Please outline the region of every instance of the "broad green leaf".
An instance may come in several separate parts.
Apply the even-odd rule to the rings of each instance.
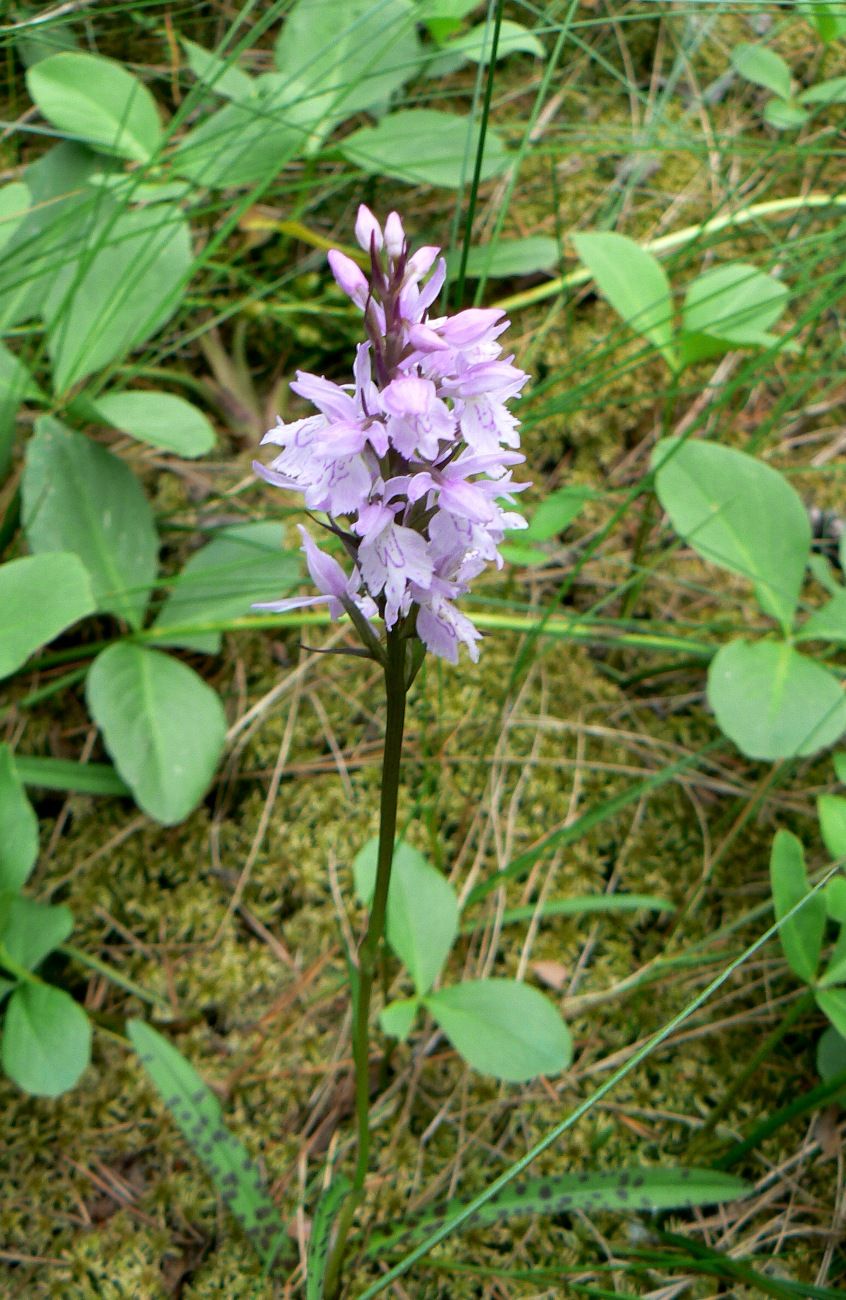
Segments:
[[[26,80],[30,94],[44,117],[59,129],[95,147],[137,162],[146,162],[155,153],[163,134],[155,101],[145,86],[121,64],[110,59],[88,53],[62,52],[40,61],[27,71]]]
[[[0,744],[0,892],[15,891],[22,887],[34,866],[38,852],[38,819],[27,797],[16,765],[8,747]]]
[[[809,22],[814,26],[823,42],[827,44],[841,37],[846,35],[846,12],[844,11],[843,0],[830,0],[826,2],[819,0],[819,2],[804,3],[798,4],[797,8],[807,17]]]
[[[787,962],[798,978],[809,984],[814,981],[819,963],[826,920],[825,901],[820,893],[811,895],[805,867],[803,846],[795,835],[780,829],[774,838],[770,861],[770,877],[776,919],[780,922],[779,937]],[[792,916],[787,916],[800,901],[803,906]]]
[[[474,1070],[510,1082],[521,1082],[543,1075],[557,1074],[571,1063],[572,1046],[569,1032],[556,1007],[536,989],[516,981],[497,978],[469,981],[437,991],[424,998],[423,1002],[456,1050]]]
[[[450,189],[457,188],[472,175],[479,139],[479,127],[467,118],[430,109],[415,109],[396,112],[385,117],[375,126],[363,127],[343,139],[337,147],[344,157],[367,173],[395,178],[410,184],[425,184]],[[486,134],[481,179],[485,180],[503,171],[511,163],[511,156],[497,132],[490,127]]]
[[[385,1035],[405,1041],[410,1033],[420,1005],[417,997],[390,1002],[381,1012],[379,1018],[380,1027]]]
[[[818,987],[822,988],[846,984],[846,925],[842,925],[825,967],[818,980]],[[836,911],[842,911],[846,905],[846,900],[840,891],[835,891],[833,904]],[[832,915],[827,894],[824,900],[826,913],[831,919]],[[833,879],[829,884],[846,883],[842,877]]]
[[[822,838],[828,852],[834,860],[846,859],[846,797],[823,794],[818,797],[817,808]]]
[[[574,233],[572,240],[578,255],[593,277],[599,290],[625,322],[638,334],[652,342],[673,369],[677,368],[678,361],[673,344],[673,312],[670,285],[663,267],[658,260],[628,237],[612,232]]]
[[[478,7],[478,0],[419,0],[418,14],[419,20],[424,22],[431,36],[436,42],[441,43],[460,28],[463,19],[472,11]]]
[[[96,763],[79,763],[69,760],[19,754],[15,754],[15,766],[22,782],[26,785],[42,788],[101,795],[127,795],[130,791],[111,765]]]
[[[505,543],[499,547],[500,553],[509,564],[522,567],[534,567],[548,563],[550,559],[549,553],[538,548],[518,543]]]
[[[35,552],[69,551],[80,558],[90,577],[97,608],[126,620],[134,629],[140,627],[157,568],[158,541],[151,511],[140,484],[128,465],[101,445],[64,427],[51,417],[41,417],[36,423],[36,434],[28,443],[23,481],[23,521],[29,547]]]
[[[513,1217],[546,1218],[580,1210],[591,1216],[599,1212],[635,1213],[679,1210],[740,1199],[753,1191],[750,1184],[732,1175],[708,1169],[689,1167],[652,1168],[636,1166],[613,1171],[583,1171],[526,1179],[519,1178],[478,1209],[463,1227],[476,1229]],[[400,1245],[408,1247],[457,1215],[463,1207],[462,1200],[454,1199],[432,1211],[427,1211],[388,1233],[376,1233],[368,1242],[367,1255],[380,1254],[387,1248]]]
[[[815,994],[817,1004],[840,1035],[846,1038],[846,989],[838,988],[820,990]]]
[[[279,85],[281,78],[270,74],[257,80],[253,97],[244,102],[227,104],[198,124],[180,142],[171,159],[174,170],[199,185],[215,188],[229,188],[271,179],[291,160],[305,152],[319,121],[319,107],[294,84]]]
[[[0,483],[5,475],[10,463],[15,434],[18,411],[23,401],[29,398],[43,399],[44,395],[34,382],[26,366],[0,342]]]
[[[0,251],[6,246],[27,217],[31,202],[30,190],[24,182],[14,182],[0,187]]]
[[[795,100],[787,100],[779,98],[774,98],[769,100],[765,106],[763,116],[765,121],[770,125],[779,130],[792,130],[800,128],[808,121],[809,113]]]
[[[352,1187],[351,1181],[342,1174],[336,1174],[329,1186],[322,1192],[313,1217],[308,1243],[306,1277],[306,1300],[324,1300],[324,1285],[326,1268],[335,1220]]]
[[[846,1036],[840,1035],[833,1025],[829,1025],[822,1035],[818,1043],[816,1060],[818,1072],[822,1080],[826,1082],[846,1072]]]
[[[450,74],[464,63],[470,61],[486,65],[490,62],[494,24],[482,23],[449,41],[425,64],[424,71],[428,77],[441,77]],[[497,49],[497,60],[515,54],[526,54],[544,60],[546,52],[542,43],[534,33],[522,24],[509,19],[502,19],[500,27],[500,33]]]
[[[143,441],[186,458],[198,457],[212,449],[216,440],[214,429],[205,414],[193,404],[174,394],[144,390],[105,394],[97,398],[94,407],[97,416],[108,424]]]
[[[797,640],[810,640],[817,639],[846,644],[846,589],[840,588],[827,604],[813,613],[797,632]]]
[[[791,94],[791,74],[789,66],[781,56],[765,46],[742,43],[734,48],[731,54],[731,62],[736,71],[745,79],[766,89],[783,99],[789,99]]]
[[[846,876],[841,874],[831,878],[825,887],[823,893],[827,914],[830,919],[842,925],[846,923]]]
[[[0,565],[0,608],[4,612],[0,624],[0,678],[8,676],[23,664],[33,652],[75,623],[95,611],[96,605],[88,573],[78,556],[66,553],[51,553],[20,558]]]
[[[254,80],[239,67],[231,57],[223,57],[183,37],[181,42],[185,50],[191,70],[197,78],[209,86],[216,94],[237,101],[249,98],[254,91]]]
[[[800,104],[823,105],[846,102],[846,76],[839,76],[816,84],[803,91],[798,97]]]
[[[65,992],[46,984],[27,983],[19,986],[12,995],[6,1008],[0,1057],[5,1072],[20,1088],[35,1096],[56,1097],[75,1086],[89,1064],[91,1051],[91,1025],[83,1009]]]
[[[458,907],[455,892],[446,878],[415,849],[401,842],[395,846],[387,909],[387,938],[393,950],[409,971],[418,994],[426,994],[435,982],[448,955],[458,929]],[[369,906],[375,886],[377,866],[378,839],[371,839],[356,856],[353,865],[356,893]]]
[[[688,287],[683,310],[683,327],[686,332],[706,334],[741,346],[751,338],[754,342],[780,318],[787,302],[788,292],[786,286],[753,266],[742,263],[731,263],[708,270]]]
[[[248,613],[253,603],[283,598],[301,579],[301,563],[298,554],[282,550],[282,531],[277,523],[259,521],[224,528],[208,543],[192,555],[181,572],[172,582],[169,593],[154,624],[157,633],[165,633],[157,643],[178,646],[210,654],[219,653],[222,633],[213,630],[191,632],[191,628],[229,620]],[[167,628],[183,629],[167,636]]]
[[[811,529],[801,498],[783,476],[766,464],[739,451],[709,442],[671,438],[660,440],[652,454],[656,492],[677,533],[705,559],[752,581],[761,607],[790,631],[810,549]]]
[[[553,272],[559,264],[561,256],[559,242],[550,236],[536,235],[513,239],[501,239],[495,243],[471,248],[467,259],[466,274],[468,278],[512,278],[533,275],[539,272]],[[457,274],[461,255],[453,255],[448,260],[448,272],[453,277]]]
[[[269,1195],[262,1173],[243,1145],[226,1127],[220,1104],[214,1094],[191,1065],[167,1039],[141,1020],[128,1021],[128,1034],[143,1066],[188,1144],[205,1167],[225,1205],[241,1225],[263,1263],[267,1265],[289,1252],[290,1246],[279,1211]]]
[[[554,491],[537,506],[532,515],[528,528],[521,533],[521,537],[533,541],[544,541],[565,531],[579,514],[588,500],[595,499],[598,495],[595,490],[581,485],[572,485]]]
[[[811,754],[835,742],[846,729],[846,697],[836,678],[821,665],[797,652],[788,643],[768,641],[753,643],[737,640],[724,645],[711,663],[708,676],[708,699],[721,729],[748,757],[767,761]]]
[[[281,27],[274,53],[276,65],[285,80],[310,98],[314,117],[323,121],[328,128],[358,112],[386,104],[394,93],[416,74],[423,55],[416,31],[417,11],[411,0],[295,0]]]
[[[50,149],[25,169],[24,179],[31,196],[32,207],[24,222],[14,230],[7,246],[0,250],[0,331],[22,321],[42,316],[45,299],[57,274],[85,243],[96,219],[99,198],[86,185],[91,175],[111,165],[109,160],[82,145],[65,141]]]
[[[55,389],[61,394],[92,372],[123,356],[156,333],[177,311],[192,262],[189,228],[176,205],[159,205],[120,211],[108,200],[84,245],[74,247],[52,281],[44,303],[48,351],[53,364]]]
[[[68,907],[44,904],[19,894],[10,901],[7,918],[0,928],[0,942],[12,959],[28,970],[34,970],[49,954],[69,937],[73,928],[73,916]]]
[[[168,826],[185,819],[206,793],[223,747],[226,727],[223,708],[218,696],[192,669],[168,655],[125,642],[111,646],[97,657],[87,678],[87,696],[90,712],[102,731],[106,747],[140,807],[151,817]]]

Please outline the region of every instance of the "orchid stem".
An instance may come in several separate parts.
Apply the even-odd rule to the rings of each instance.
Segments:
[[[330,1300],[339,1294],[342,1267],[349,1232],[356,1210],[363,1198],[371,1145],[370,1115],[369,1030],[371,998],[384,931],[396,832],[398,798],[407,690],[405,642],[396,627],[387,634],[386,659],[384,664],[387,705],[382,774],[379,841],[376,879],[367,929],[359,947],[357,961],[357,989],[354,1001],[353,1048],[355,1074],[355,1105],[357,1124],[357,1155],[352,1187],[339,1215],[335,1241],[328,1260],[325,1278],[325,1296]]]

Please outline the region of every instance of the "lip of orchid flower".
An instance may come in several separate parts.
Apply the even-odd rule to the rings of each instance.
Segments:
[[[367,206],[360,205],[355,224],[355,239],[371,256],[370,274],[336,249],[328,256],[332,273],[343,291],[362,309],[368,341],[357,346],[352,385],[299,371],[290,387],[319,413],[272,429],[263,440],[282,448],[270,466],[256,469],[270,484],[301,493],[308,509],[326,512],[354,565],[351,575],[303,534],[303,547],[312,581],[320,593],[261,605],[281,611],[325,602],[333,619],[345,611],[352,619],[369,654],[385,663],[384,652],[368,620],[379,615],[389,630],[401,624],[403,636],[417,636],[431,652],[455,663],[462,644],[475,661],[480,634],[454,604],[488,564],[503,565],[498,549],[507,529],[526,526],[522,517],[504,508],[526,484],[512,482],[511,467],[522,462],[516,419],[506,407],[528,379],[496,341],[509,324],[500,308],[473,308],[435,319],[428,315],[445,279],[446,264],[431,244],[410,253],[401,217],[393,211],[381,226]]]

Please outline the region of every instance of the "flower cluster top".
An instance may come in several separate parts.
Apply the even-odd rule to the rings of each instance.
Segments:
[[[379,614],[389,630],[400,624],[438,656],[456,663],[461,642],[477,661],[480,633],[454,603],[489,562],[502,566],[498,548],[506,530],[526,526],[521,515],[503,508],[524,485],[511,482],[511,467],[522,462],[516,418],[506,407],[528,379],[496,341],[509,324],[500,309],[470,309],[435,318],[428,314],[444,283],[446,267],[437,247],[422,247],[411,255],[399,215],[391,213],[382,227],[362,204],[355,224],[355,238],[371,259],[369,274],[336,249],[327,254],[336,282],[363,312],[367,341],[357,345],[353,383],[343,385],[300,371],[290,388],[314,406],[317,413],[287,424],[280,421],[262,440],[282,448],[269,467],[255,462],[256,472],[275,486],[301,493],[308,510],[322,512],[353,563],[349,574],[301,528],[308,569],[321,595],[265,603],[259,607],[279,612],[327,601],[332,618],[346,610],[360,627]]]

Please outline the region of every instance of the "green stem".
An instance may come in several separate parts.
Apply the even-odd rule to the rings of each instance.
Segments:
[[[352,1188],[339,1216],[335,1242],[329,1257],[325,1278],[325,1294],[329,1300],[338,1294],[341,1266],[345,1255],[348,1234],[357,1208],[363,1198],[371,1147],[369,1057],[369,1029],[371,998],[384,932],[396,832],[398,798],[406,700],[405,644],[396,628],[387,634],[385,676],[387,712],[383,755],[379,841],[376,880],[367,929],[358,951],[357,987],[354,999],[353,1054],[355,1069],[355,1103],[358,1145]]]

